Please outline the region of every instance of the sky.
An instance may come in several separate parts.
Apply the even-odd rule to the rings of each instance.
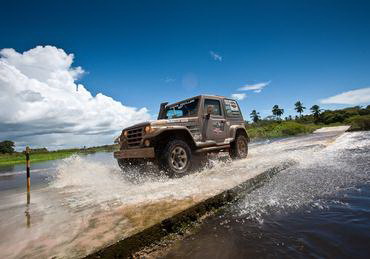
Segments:
[[[137,122],[155,118],[161,102],[166,101],[172,102],[203,93],[221,95],[238,99],[245,118],[249,120],[249,114],[254,108],[264,117],[270,115],[272,106],[277,104],[286,111],[284,115],[295,115],[294,103],[299,100],[308,108],[315,104],[325,109],[331,109],[370,104],[370,1],[328,1],[136,1],[41,1],[1,1],[0,36],[0,139],[13,139],[18,146],[45,146],[51,149],[109,144],[122,128]]]

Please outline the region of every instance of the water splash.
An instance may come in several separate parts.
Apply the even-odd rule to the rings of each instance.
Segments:
[[[18,197],[6,197],[6,204],[16,203],[12,208],[4,208],[8,214],[2,214],[1,219],[6,219],[9,224],[0,225],[0,232],[8,234],[0,239],[1,256],[7,258],[32,257],[82,257],[89,253],[143,229],[227,189],[231,188],[272,168],[279,168],[283,164],[294,166],[282,172],[264,187],[247,196],[239,205],[236,211],[260,218],[270,209],[299,207],[309,202],[315,206],[324,205],[319,199],[323,191],[331,188],[316,187],[323,184],[334,187],[339,186],[329,174],[321,177],[320,172],[311,169],[318,165],[323,170],[337,168],[352,172],[354,167],[343,162],[335,154],[341,152],[339,147],[343,146],[343,154],[349,148],[355,150],[353,160],[358,152],[366,152],[370,137],[364,133],[351,133],[340,138],[333,144],[339,146],[331,151],[333,147],[327,146],[339,133],[331,135],[318,134],[252,145],[247,159],[231,162],[227,160],[213,160],[211,166],[199,172],[176,179],[172,179],[143,170],[122,172],[112,159],[97,160],[96,157],[87,157],[74,156],[57,163],[56,173],[49,185],[32,193],[31,220],[31,230],[19,227],[24,219],[23,207],[18,206]],[[368,162],[360,160],[354,162],[359,166],[369,169]],[[125,176],[132,174],[140,177],[134,181],[129,181]],[[23,238],[27,233],[28,239]]]
[[[279,165],[287,160],[280,157],[269,157],[267,162],[263,164],[262,157],[250,160],[231,161],[226,159],[213,158],[207,167],[200,171],[180,178],[170,179],[157,171],[147,171],[148,168],[122,171],[116,164],[100,162],[85,157],[73,156],[65,159],[57,166],[55,179],[49,185],[64,197],[64,205],[74,209],[81,209],[91,207],[99,207],[108,209],[114,206],[145,203],[149,201],[170,200],[179,200],[187,198],[198,200],[209,197],[226,189],[231,188],[240,183],[266,170]],[[136,177],[128,177],[128,175]]]
[[[346,205],[341,200],[341,193],[349,189],[356,189],[356,185],[370,183],[370,132],[357,132],[355,133],[346,133],[338,138],[335,142],[323,149],[312,148],[305,152],[293,151],[283,154],[287,156],[293,157],[297,163],[292,167],[280,173],[264,186],[246,195],[244,199],[237,204],[235,209],[237,214],[247,218],[256,220],[262,224],[264,217],[272,213],[287,213],[293,210],[304,208],[308,210],[315,208],[323,209],[327,208],[330,202]],[[324,197],[335,196],[336,200],[329,200]]]
[[[214,174],[225,167],[226,162],[213,162],[212,169],[175,179],[170,179],[163,174],[157,172],[153,173],[137,169],[127,170],[123,173],[120,168],[114,164],[109,164],[91,160],[87,158],[78,156],[73,156],[66,159],[58,165],[56,177],[50,186],[55,189],[65,197],[65,205],[77,209],[88,207],[98,206],[107,209],[113,206],[133,204],[138,204],[152,200],[157,201],[163,199],[177,200],[195,196],[208,191],[216,192],[221,190],[220,175]],[[135,180],[127,175],[135,176]],[[213,186],[208,186],[211,181]]]

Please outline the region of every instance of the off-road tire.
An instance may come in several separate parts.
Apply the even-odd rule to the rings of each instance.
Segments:
[[[248,141],[246,137],[242,134],[238,134],[235,139],[231,144],[229,152],[231,158],[234,159],[242,159],[247,157],[248,153]]]
[[[164,148],[159,160],[159,165],[160,169],[164,170],[169,177],[177,177],[185,175],[192,167],[192,155],[191,150],[189,146],[185,141],[176,139],[168,142]]]

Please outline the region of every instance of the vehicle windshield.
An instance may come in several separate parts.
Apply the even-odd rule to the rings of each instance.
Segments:
[[[164,117],[163,119],[168,119],[185,117],[196,116],[197,114],[198,106],[198,102],[199,102],[198,98],[194,98],[194,99],[187,100],[183,102],[178,103],[174,105],[169,105],[165,108]]]

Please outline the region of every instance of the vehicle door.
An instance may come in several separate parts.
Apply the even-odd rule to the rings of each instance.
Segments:
[[[226,137],[227,137],[227,132],[225,116],[224,111],[223,111],[221,102],[219,99],[205,98],[204,101],[204,115],[205,120],[203,125],[207,128],[205,129],[206,135],[206,139],[204,140],[213,140],[217,142],[218,143],[222,143],[224,142]],[[207,110],[208,106],[212,106],[212,113],[207,116]]]

